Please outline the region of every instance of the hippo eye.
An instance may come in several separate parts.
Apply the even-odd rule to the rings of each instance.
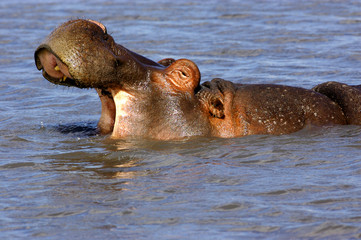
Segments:
[[[182,78],[188,78],[189,77],[185,71],[179,70],[179,76]]]
[[[183,76],[184,77],[188,77],[186,73],[183,71],[181,71],[181,73]]]

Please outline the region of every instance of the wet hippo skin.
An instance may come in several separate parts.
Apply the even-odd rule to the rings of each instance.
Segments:
[[[322,84],[311,90],[295,87],[266,84],[234,84],[221,78],[200,84],[200,73],[196,63],[186,59],[175,60],[170,58],[155,62],[129,50],[115,42],[113,38],[108,34],[105,26],[96,21],[79,19],[67,22],[55,29],[35,51],[35,60],[37,68],[42,71],[45,78],[55,84],[85,88],[96,88],[102,104],[102,112],[98,126],[101,133],[110,134],[112,138],[139,137],[165,140],[195,136],[236,137],[255,134],[284,134],[298,131],[308,124],[319,126],[338,124],[360,124],[361,120],[360,108],[361,98],[360,87],[333,82]]]

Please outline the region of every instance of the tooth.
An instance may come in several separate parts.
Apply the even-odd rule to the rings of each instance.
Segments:
[[[58,65],[56,66],[55,66],[54,70],[56,71],[60,71],[60,69]]]
[[[62,81],[65,81],[67,78],[68,77],[64,75],[62,79]]]

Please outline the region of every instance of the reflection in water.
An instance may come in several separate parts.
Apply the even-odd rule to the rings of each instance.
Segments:
[[[113,177],[115,178],[122,179],[129,179],[134,178],[138,175],[139,177],[139,174],[135,171],[131,171],[127,169],[129,168],[138,166],[140,165],[137,165],[135,161],[130,161],[130,162],[123,164],[115,165],[111,167],[117,168],[122,170],[120,171],[118,170],[114,175]]]
[[[104,176],[108,178],[127,179],[132,179],[139,176],[143,176],[147,174],[147,173],[139,170],[139,168],[142,164],[141,165],[141,160],[138,158],[123,157],[121,161],[117,162],[105,161],[103,166],[98,168],[94,170],[95,172]]]
[[[142,166],[142,158],[135,156],[133,157],[125,155],[114,153],[91,153],[84,151],[75,151],[70,153],[60,153],[62,154],[43,156],[47,159],[52,159],[51,163],[55,170],[62,171],[76,171],[80,174],[87,174],[92,173],[107,178],[132,179],[138,176],[142,176],[147,173],[140,170],[139,171],[139,167]],[[103,149],[99,149],[100,151]]]
[[[90,137],[95,135],[98,134],[97,125],[97,123],[93,122],[92,123],[84,122],[78,122],[76,123],[70,123],[57,125],[55,128],[58,131],[63,134],[70,134],[77,135],[86,136]]]

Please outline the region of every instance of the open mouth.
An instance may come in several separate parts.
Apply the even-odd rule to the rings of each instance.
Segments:
[[[45,78],[49,81],[53,83],[58,85],[71,86],[75,86],[81,88],[81,86],[78,86],[78,84],[74,79],[70,78],[65,75],[59,78],[51,76],[46,70],[42,69],[43,70],[43,74],[44,78]],[[56,67],[55,66],[55,71],[60,71],[56,69]]]
[[[36,65],[38,70],[42,70],[43,76],[49,81],[55,84],[69,86],[73,86],[81,88],[85,88],[80,83],[73,78],[69,72],[68,66],[64,63],[63,63],[59,57],[57,57],[55,53],[45,47],[37,49],[35,57],[36,61]]]
[[[44,45],[39,47],[35,54],[35,60],[38,70],[42,70],[43,76],[49,81],[53,83],[58,85],[71,86],[81,88],[89,88],[89,86],[85,86],[79,81],[72,77],[69,71],[68,66],[46,45]],[[102,111],[100,120],[98,124],[98,128],[102,134],[107,134],[112,132],[114,127],[115,120],[116,110],[114,99],[111,92],[105,89],[96,89],[100,98],[102,107]]]

